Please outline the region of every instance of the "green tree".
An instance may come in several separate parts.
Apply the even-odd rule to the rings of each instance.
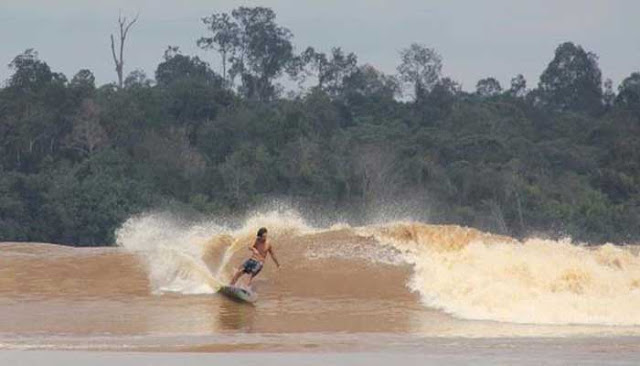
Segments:
[[[9,65],[14,72],[9,80],[9,88],[24,93],[35,93],[56,79],[61,80],[65,78],[60,74],[53,73],[47,64],[38,58],[38,53],[32,49],[27,49],[25,52],[15,57]]]
[[[635,72],[623,80],[619,87],[618,96],[616,97],[615,104],[620,107],[625,108],[636,111],[640,116],[640,73]]]
[[[240,75],[242,82],[241,92],[248,98],[266,101],[276,96],[276,89],[273,83],[276,78],[282,75],[288,65],[294,58],[291,32],[286,28],[278,25],[275,21],[276,16],[272,9],[261,7],[240,7],[232,11],[232,16],[235,20],[239,30],[237,50],[231,57],[232,66],[229,71],[232,80],[236,75]]]
[[[165,54],[163,62],[159,64],[155,73],[157,84],[161,92],[166,109],[177,125],[188,125],[196,129],[204,120],[214,119],[219,110],[230,103],[232,99],[231,93],[225,89],[223,79],[212,70],[207,63],[196,57],[185,56],[179,53],[178,49],[170,47]],[[189,133],[195,133],[195,129]]]
[[[519,74],[511,79],[511,86],[507,93],[513,97],[520,98],[525,97],[527,93],[527,85],[526,80],[522,74]]]
[[[146,73],[143,70],[137,69],[127,75],[127,77],[125,78],[123,86],[127,89],[134,88],[148,88],[152,85],[152,80],[147,77]]]
[[[340,47],[332,48],[330,57],[310,47],[303,52],[302,57],[303,62],[307,67],[307,73],[314,74],[317,80],[317,88],[326,92],[335,97],[341,93],[345,79],[351,76],[358,70],[357,65],[357,56],[352,53],[345,54]]]
[[[9,66],[13,71],[4,94],[6,115],[0,117],[3,134],[3,144],[5,163],[24,171],[32,171],[43,158],[57,149],[63,136],[70,128],[68,119],[63,117],[72,106],[67,100],[66,76],[53,72],[46,63],[38,59],[38,54],[33,50],[28,50],[13,59]]]
[[[227,64],[229,60],[235,53],[240,44],[240,30],[238,26],[230,16],[226,13],[216,14],[215,13],[210,16],[202,19],[208,30],[212,33],[212,37],[202,37],[197,41],[197,45],[204,49],[214,49],[220,54],[222,66],[222,78],[227,84]]]
[[[484,97],[490,97],[495,96],[502,93],[502,88],[499,81],[492,77],[479,80],[476,86],[476,92],[479,96]]]
[[[362,96],[386,99],[390,100],[398,93],[400,87],[398,81],[392,76],[386,75],[371,65],[365,65],[358,67],[357,71],[350,76],[346,82],[346,92],[352,94],[354,93]]]
[[[423,125],[433,124],[436,122],[442,122],[451,111],[456,101],[462,94],[462,92],[460,84],[448,77],[443,77],[440,81],[436,83],[430,93],[427,94],[425,98],[418,103],[419,112],[421,112],[419,123]]]
[[[538,87],[543,105],[552,110],[563,111],[585,112],[591,114],[598,114],[602,109],[603,96],[601,71],[598,64],[598,58],[593,52],[587,52],[580,46],[570,42],[566,42],[557,47],[554,58],[541,75]]]
[[[413,89],[414,98],[417,100],[423,97],[427,92],[431,91],[440,79],[442,66],[442,57],[433,49],[413,42],[408,48],[404,49],[400,52],[401,62],[397,69],[400,76],[400,80],[411,85]]]
[[[78,103],[86,98],[90,98],[94,96],[96,90],[95,81],[95,77],[91,71],[86,69],[82,69],[74,75],[69,84],[69,89],[70,87],[72,93],[75,94]]]
[[[222,79],[214,71],[210,69],[209,64],[196,57],[185,56],[180,53],[178,47],[169,47],[165,52],[164,61],[158,65],[155,74],[155,78],[159,87],[171,87],[174,82],[187,79],[200,82],[218,88],[222,86]]]

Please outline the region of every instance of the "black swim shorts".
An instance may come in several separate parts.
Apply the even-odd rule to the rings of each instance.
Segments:
[[[251,258],[244,262],[243,267],[243,272],[255,276],[262,270],[263,264],[255,259]]]

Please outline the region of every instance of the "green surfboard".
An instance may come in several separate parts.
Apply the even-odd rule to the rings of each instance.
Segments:
[[[233,300],[250,303],[254,303],[257,299],[257,294],[251,290],[235,286],[229,286],[222,286],[219,291],[226,296]]]

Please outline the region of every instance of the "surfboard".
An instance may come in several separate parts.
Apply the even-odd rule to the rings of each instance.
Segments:
[[[220,292],[233,300],[246,302],[250,303],[254,303],[257,299],[257,294],[250,290],[243,288],[235,286],[223,286],[220,288]]]

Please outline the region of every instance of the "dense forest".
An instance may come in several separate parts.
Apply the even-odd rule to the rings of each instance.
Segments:
[[[198,57],[181,54],[179,47],[169,47],[151,79],[139,69],[111,84],[97,86],[91,70],[79,70],[71,79],[54,71],[31,49],[15,57],[9,66],[13,73],[0,87],[0,240],[41,241],[87,246],[114,244],[114,230],[131,215],[153,209],[191,211],[213,216],[236,215],[272,202],[285,202],[306,214],[361,223],[388,213],[413,217],[435,223],[454,223],[517,237],[533,235],[564,236],[587,242],[638,242],[640,231],[640,73],[631,73],[615,91],[610,80],[603,81],[597,55],[569,41],[558,46],[536,85],[530,86],[521,74],[504,87],[492,76],[478,81],[475,91],[463,91],[454,78],[442,75],[443,60],[436,50],[420,44],[407,45],[398,56],[397,75],[388,75],[367,64],[360,64],[356,55],[337,47],[323,52],[313,48],[295,49],[291,31],[278,23],[272,9],[240,7],[229,13],[216,13],[202,19],[202,38],[193,41],[210,52],[213,66]]]

